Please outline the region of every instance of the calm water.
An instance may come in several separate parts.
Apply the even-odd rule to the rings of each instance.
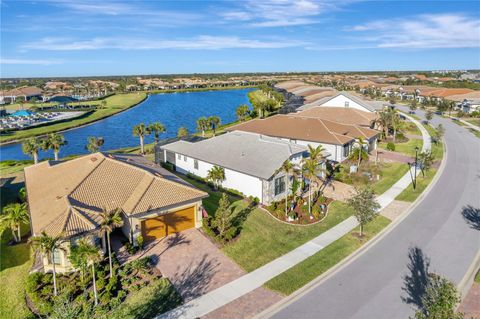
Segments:
[[[168,131],[159,138],[176,136],[178,128],[182,126],[187,127],[190,133],[195,132],[197,119],[202,116],[207,116],[215,115],[221,118],[222,123],[228,123],[236,120],[235,110],[239,104],[250,104],[246,94],[253,89],[236,90],[159,94],[151,95],[143,102],[134,108],[88,126],[62,133],[69,143],[60,150],[60,157],[70,155],[87,153],[85,146],[89,136],[102,137],[106,140],[102,150],[108,150],[139,145],[139,138],[132,135],[132,130],[135,125],[142,122],[146,124],[158,121],[163,123]],[[13,160],[30,159],[21,151],[21,144],[11,144],[0,147],[0,160]],[[40,158],[53,157],[51,152],[40,152]],[[146,143],[154,142],[153,136],[146,137]]]

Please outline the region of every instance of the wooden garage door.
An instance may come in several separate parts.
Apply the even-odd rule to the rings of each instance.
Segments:
[[[168,235],[188,229],[195,227],[195,207],[193,206],[176,212],[161,216],[145,220],[142,223],[143,237],[144,235],[145,240],[153,240],[158,238],[162,238]]]

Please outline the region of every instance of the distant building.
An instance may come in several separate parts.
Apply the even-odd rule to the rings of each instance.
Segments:
[[[25,101],[31,100],[33,98],[39,99],[43,101],[42,90],[36,87],[32,86],[27,86],[29,87],[25,87],[15,88],[10,90],[4,91],[0,91],[0,104],[9,103],[14,103],[18,100],[22,99]]]

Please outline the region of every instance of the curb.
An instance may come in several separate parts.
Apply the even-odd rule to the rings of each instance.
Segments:
[[[386,227],[362,246],[331,268],[321,275],[293,293],[265,310],[253,317],[254,318],[270,318],[279,311],[299,299],[350,264],[365,253],[378,242],[391,232],[399,224],[422,202],[425,196],[429,194],[431,190],[435,185],[442,174],[445,168],[448,156],[446,151],[448,146],[444,143],[442,162],[437,172],[431,182],[410,206],[409,208],[400,215]],[[480,252],[479,254],[477,262],[480,263]],[[472,281],[473,277],[470,276]],[[473,265],[471,268],[475,268]]]
[[[461,296],[461,300],[463,300],[467,295],[473,283],[476,274],[480,267],[480,250],[475,257],[472,263],[468,269],[466,273],[460,282],[457,286],[458,291],[459,291]],[[457,306],[457,308],[460,304],[460,302]]]

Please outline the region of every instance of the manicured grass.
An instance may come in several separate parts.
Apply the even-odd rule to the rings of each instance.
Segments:
[[[423,144],[423,140],[419,139],[410,139],[406,142],[402,143],[395,143],[395,152],[401,153],[406,155],[409,156],[414,157],[415,155],[415,147],[418,146],[420,151],[420,148],[421,150]],[[386,149],[386,144],[388,143],[382,142],[379,144],[379,148]]]
[[[421,136],[421,132],[417,126],[412,122],[408,122],[410,121],[406,122],[405,121],[406,126],[405,129],[405,133],[413,135],[416,135]]]
[[[435,175],[438,169],[432,168],[426,174],[424,178],[422,174],[420,174],[417,178],[417,186],[415,190],[413,189],[413,185],[411,182],[408,186],[402,193],[395,198],[397,200],[402,201],[413,202],[424,190],[432,180]]]
[[[33,107],[47,107],[57,105],[60,103],[56,102],[36,103],[24,102],[26,103],[20,103],[8,104],[4,105],[4,106],[6,110],[14,110],[29,109]]]
[[[283,223],[273,218],[266,212],[257,208],[250,213],[244,223],[239,237],[235,240],[224,247],[223,250],[227,256],[231,258],[244,269],[249,272],[279,257],[319,235],[352,215],[352,211],[346,204],[336,201],[331,204],[329,208],[329,214],[323,221],[314,225],[306,226],[296,226]],[[244,201],[238,204],[240,208],[247,205]]]
[[[33,161],[28,160],[24,161],[17,161],[11,160],[13,161],[8,160],[10,161],[1,161],[0,164],[0,173],[2,177],[5,177],[6,175],[21,172],[26,167],[33,164]]]
[[[479,284],[480,284],[480,270],[479,270],[476,275],[474,279],[475,282]]]
[[[379,195],[383,193],[387,190],[401,178],[404,174],[408,172],[408,165],[404,163],[391,162],[389,163],[382,163],[381,171],[380,173],[381,177],[379,181],[375,181],[370,184],[374,192]]]
[[[0,282],[2,287],[0,290],[0,318],[7,318],[11,319],[18,318],[34,318],[25,304],[25,282],[28,275],[31,264],[31,254],[30,245],[25,242],[8,247],[7,243],[13,238],[10,230],[5,230],[1,236],[0,251]],[[28,233],[28,225],[21,228],[23,234]]]
[[[478,118],[469,118],[464,120],[476,126],[480,127],[480,119]]]
[[[60,131],[79,126],[99,120],[119,112],[139,103],[146,98],[146,93],[130,93],[128,94],[124,94],[114,95],[105,99],[107,104],[104,108],[98,109],[84,116],[60,123],[54,124],[12,132],[8,134],[4,134],[0,136],[0,142],[4,142],[21,139],[29,137],[47,134],[47,133]],[[89,104],[100,104],[102,101],[90,101]]]
[[[360,239],[357,235],[359,231],[358,228],[339,239],[312,256],[269,281],[264,285],[268,288],[286,295],[290,294],[302,287],[315,278],[322,274],[348,256],[388,225],[390,221],[386,218],[382,216],[378,216],[375,220],[368,224],[364,228],[364,237]]]

